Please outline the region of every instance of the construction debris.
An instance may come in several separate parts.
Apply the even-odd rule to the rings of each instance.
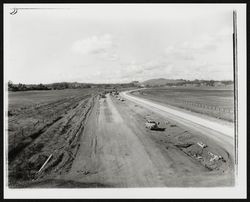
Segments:
[[[213,152],[208,152],[209,155],[212,156],[210,160],[211,161],[213,161],[222,159],[222,156],[217,155],[212,153]]]
[[[207,145],[201,142],[197,142],[197,146],[198,145],[203,148],[206,148],[207,146]]]

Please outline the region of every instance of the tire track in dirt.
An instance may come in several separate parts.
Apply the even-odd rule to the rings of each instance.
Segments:
[[[27,183],[32,179],[36,179],[38,181],[41,179],[48,179],[48,177],[54,177],[59,176],[69,170],[77,152],[79,148],[79,138],[83,131],[85,122],[84,122],[91,110],[94,102],[95,97],[91,97],[87,99],[83,99],[68,111],[58,120],[47,127],[28,145],[21,151],[15,155],[15,159],[9,163],[9,170],[10,184],[14,186],[22,186]],[[52,158],[47,164],[41,173],[36,173],[46,159],[50,154],[53,154]]]
[[[67,179],[74,180],[86,183],[100,183],[112,187],[139,187],[164,186],[162,179],[159,175],[158,169],[155,166],[148,155],[140,141],[130,128],[126,124],[114,105],[109,96],[105,99],[100,99],[96,111],[98,111],[99,118],[93,117],[88,124],[81,141],[82,145],[79,151],[77,159],[74,161],[71,172]],[[97,142],[94,147],[88,143],[93,143]]]

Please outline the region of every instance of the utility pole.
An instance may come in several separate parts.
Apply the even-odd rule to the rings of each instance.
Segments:
[[[234,131],[235,137],[234,135],[235,153],[235,159],[236,171],[237,173],[238,159],[238,64],[237,39],[237,13],[234,9],[233,14],[233,61],[234,79]]]

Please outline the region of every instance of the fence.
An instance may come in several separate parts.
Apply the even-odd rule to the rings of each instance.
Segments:
[[[189,101],[179,101],[177,102],[181,102],[185,104],[185,105],[192,106],[200,108],[212,110],[220,112],[231,113],[233,113],[233,109],[229,108],[224,108],[216,106],[208,105],[200,103],[196,103]]]
[[[226,108],[210,105],[205,104],[201,103],[196,103],[194,102],[181,100],[173,98],[168,98],[167,101],[169,104],[173,104],[177,105],[179,104],[183,105],[183,104],[187,106],[197,107],[203,109],[212,110],[217,112],[232,113],[230,114],[234,113],[234,110],[231,108]],[[142,95],[147,95],[147,93],[143,92],[139,91],[141,92],[137,91]]]

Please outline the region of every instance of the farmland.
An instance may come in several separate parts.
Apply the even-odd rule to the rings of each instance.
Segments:
[[[84,122],[92,108],[97,92],[96,90],[88,89],[81,89],[71,90],[40,91],[17,92],[9,94],[8,125],[8,156],[9,186],[18,186],[19,182],[25,181],[33,179],[42,178],[47,175],[52,175],[59,170],[64,173],[69,168],[78,150],[79,144],[78,140],[81,133],[84,128]],[[43,173],[41,175],[38,171],[45,161],[52,153],[52,158]]]
[[[218,89],[208,88],[210,89],[202,88],[204,89],[196,88],[153,88],[149,89],[145,89],[131,93],[134,95],[154,101],[160,103],[169,105],[199,113],[203,114],[228,121],[233,122],[233,90],[229,89]]]

